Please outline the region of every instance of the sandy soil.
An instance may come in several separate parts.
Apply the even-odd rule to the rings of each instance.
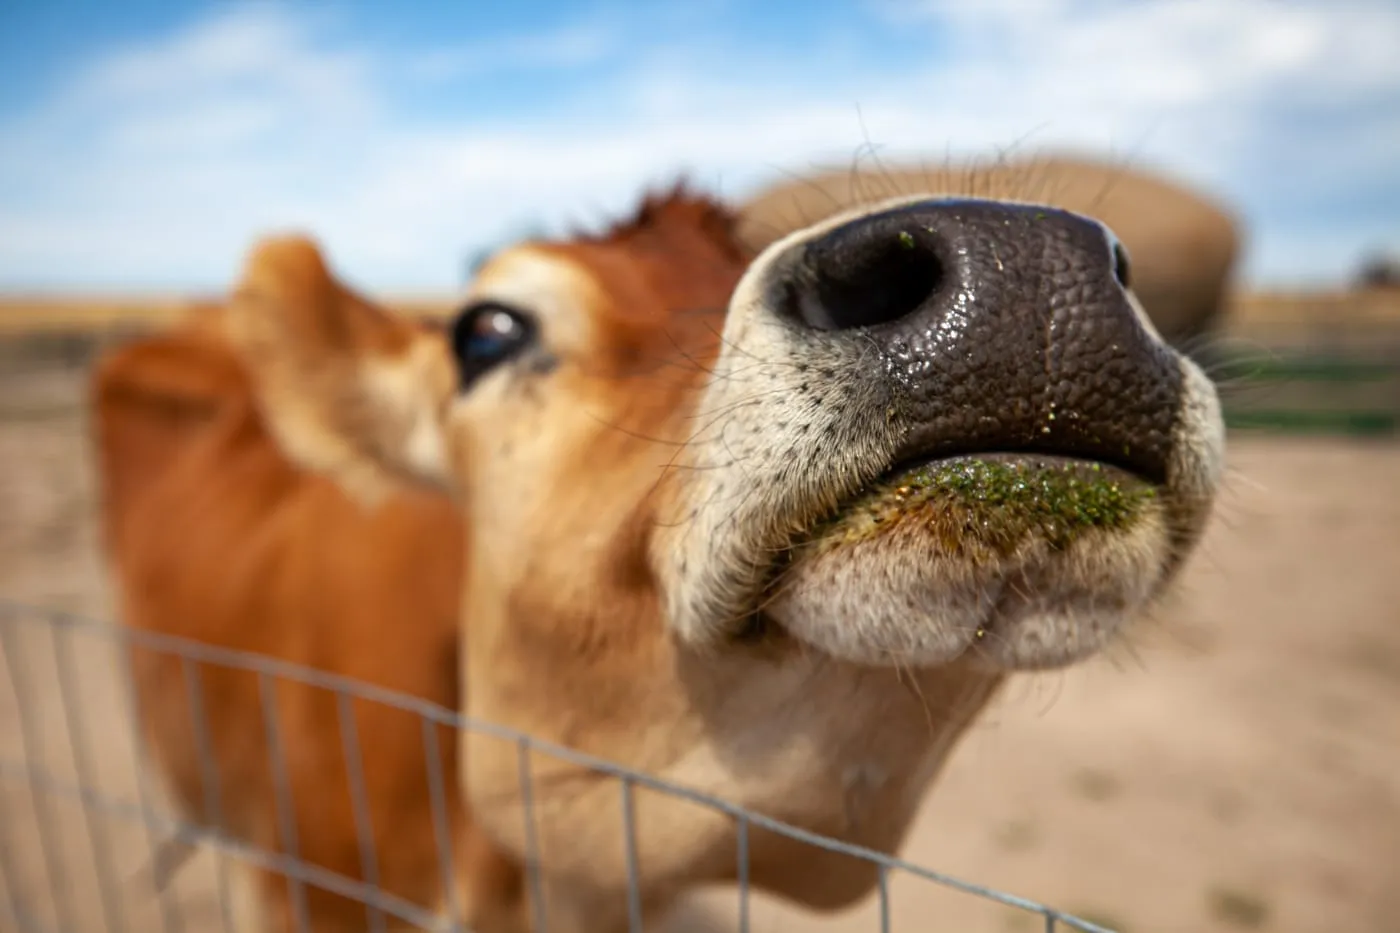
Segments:
[[[919,864],[1075,912],[1125,931],[1400,931],[1400,545],[1400,446],[1234,438],[1231,444],[1232,480],[1209,537],[1175,602],[1145,622],[1109,656],[1073,671],[1017,681],[969,737],[924,809],[904,855]],[[57,626],[35,614],[0,610],[0,930],[220,930],[216,861],[201,853],[160,903],[144,874],[153,834],[144,823],[120,681],[102,627]],[[110,606],[94,544],[92,488],[74,379],[32,376],[0,385],[0,598],[108,619]],[[891,884],[892,929],[1009,932],[1045,929],[1038,917],[902,876]],[[878,931],[878,903],[820,918],[755,898],[751,928],[761,933]],[[697,896],[668,927],[673,932],[734,930],[735,892],[718,890]],[[68,789],[80,783],[96,788],[87,808]],[[25,769],[43,773],[43,785],[25,779]],[[159,811],[158,787],[144,797]]]

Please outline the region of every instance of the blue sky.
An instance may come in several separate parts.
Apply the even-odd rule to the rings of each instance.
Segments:
[[[271,230],[305,229],[324,241],[336,266],[364,288],[443,293],[461,285],[467,257],[480,247],[528,230],[597,222],[632,203],[642,187],[684,172],[725,197],[739,197],[786,172],[849,161],[872,143],[882,159],[940,163],[950,157],[1079,148],[1170,171],[1230,200],[1249,224],[1244,276],[1251,283],[1308,284],[1347,277],[1367,250],[1400,247],[1400,4],[1383,0],[859,0],[852,2],[562,2],[276,3],[47,0],[0,5],[0,290],[218,290],[227,285],[253,238]]]

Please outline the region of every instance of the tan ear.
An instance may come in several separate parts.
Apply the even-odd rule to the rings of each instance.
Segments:
[[[457,384],[457,374],[444,335],[426,325],[400,318],[350,292],[331,275],[315,242],[303,237],[289,236],[262,240],[252,249],[229,309],[227,330],[253,375],[255,394],[271,431],[290,458],[310,469],[329,474],[358,499],[373,501],[405,482],[443,486],[448,482],[443,422]]]

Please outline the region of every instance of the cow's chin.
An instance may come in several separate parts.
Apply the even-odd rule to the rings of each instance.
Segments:
[[[1107,464],[1044,456],[980,455],[941,460],[894,472],[863,492],[796,542],[765,595],[765,613],[796,638],[834,656],[858,663],[907,667],[942,665],[961,658],[1006,671],[1061,667],[1093,655],[1152,598],[1165,572],[1170,544],[1165,512],[1156,486]]]

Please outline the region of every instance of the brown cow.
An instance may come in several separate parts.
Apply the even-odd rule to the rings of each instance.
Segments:
[[[271,440],[256,409],[246,369],[223,334],[223,309],[202,309],[171,333],[142,340],[109,355],[97,369],[94,399],[104,497],[104,541],[114,560],[123,620],[129,626],[290,661],[420,697],[449,709],[458,706],[458,607],[463,551],[461,523],[447,499],[429,491],[403,489],[375,510],[360,509],[333,481],[293,465]],[[269,852],[278,852],[283,832],[275,787],[283,770],[295,842],[279,850],[353,879],[369,881],[428,912],[439,904],[443,890],[428,773],[431,756],[441,760],[444,818],[475,867],[463,874],[499,888],[488,901],[518,896],[519,874],[511,862],[495,862],[465,827],[456,793],[456,730],[441,728],[428,740],[416,714],[355,700],[353,722],[364,781],[363,796],[377,871],[363,869],[360,826],[343,739],[347,715],[335,693],[280,679],[261,683],[256,675],[228,665],[182,662],[178,654],[134,648],[133,678],[150,748],[186,816]],[[252,898],[267,899],[292,931],[299,913],[314,931],[365,928],[365,906],[312,885],[289,887],[260,872]],[[269,744],[264,716],[265,690],[275,692],[281,748]]]
[[[1221,206],[1192,189],[1151,173],[1084,157],[1050,156],[1018,161],[977,162],[934,169],[894,163],[861,170],[828,169],[771,184],[741,204],[741,235],[752,248],[761,248],[792,231],[849,208],[895,196],[917,194],[962,195],[1049,204],[1099,219],[1120,238],[1133,259],[1133,290],[1160,334],[1175,345],[1194,344],[1211,332],[1224,310],[1231,274],[1241,246],[1237,221]]]
[[[222,323],[243,361],[215,386],[194,336],[166,347],[182,377],[166,378],[152,344],[112,361],[98,383],[109,516],[128,624],[248,647],[447,701],[444,561],[462,560],[459,708],[471,716],[613,761],[814,831],[888,852],[898,849],[917,805],[961,734],[1011,671],[1064,665],[1091,655],[1166,587],[1199,537],[1217,485],[1224,445],[1216,394],[1199,369],[1156,339],[1123,284],[1125,259],[1099,224],[1065,212],[990,202],[905,202],[853,213],[795,235],[751,262],[725,209],[679,190],[601,236],[512,247],[488,261],[449,332],[397,318],[340,287],[310,242],[288,237],[258,247]],[[526,785],[517,741],[469,729],[459,744],[458,891],[478,931],[539,929],[513,866],[536,866],[550,931],[626,930],[631,905],[657,916],[689,885],[736,878],[736,823],[729,814],[619,781],[582,764],[534,752]],[[358,745],[382,769],[374,824],[380,885],[398,868],[403,897],[426,904],[432,883],[418,731],[363,714]],[[296,802],[301,855],[314,835],[342,872],[360,878],[333,702],[280,692]],[[255,681],[228,681],[211,728],[239,819],[231,832],[279,846]],[[754,827],[747,837],[752,884],[817,909],[846,906],[872,890],[874,867]],[[189,717],[172,673],[143,669],[148,735],[163,765],[193,789]],[[405,490],[425,485],[451,494],[466,533],[460,540],[434,500],[413,500]],[[359,928],[365,919],[323,899],[317,929]],[[283,458],[333,479],[369,505],[365,514]],[[287,924],[287,891],[267,884],[275,919]]]

